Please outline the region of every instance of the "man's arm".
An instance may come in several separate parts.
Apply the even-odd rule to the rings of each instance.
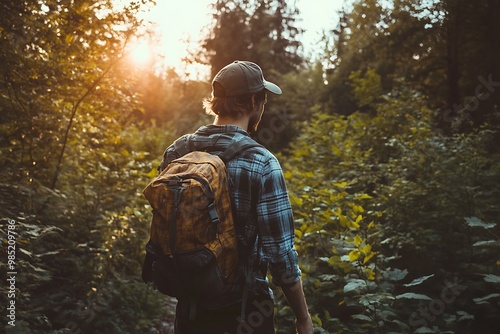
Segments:
[[[301,279],[299,279],[296,283],[290,286],[286,286],[282,287],[282,290],[285,295],[290,306],[295,315],[296,319],[296,325],[297,333],[302,334],[313,334],[313,326],[311,318],[308,310]]]
[[[281,288],[287,299],[296,317],[296,327],[299,334],[313,334],[312,321],[307,306],[300,276],[301,272],[298,263],[298,256],[294,246],[295,233],[293,215],[283,173],[277,159],[274,157],[269,159],[263,169],[265,171],[260,179],[261,185],[260,198],[257,207],[259,234],[262,260],[269,262],[269,269],[273,278],[273,283]]]

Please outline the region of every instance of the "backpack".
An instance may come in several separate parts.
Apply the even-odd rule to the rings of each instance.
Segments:
[[[228,294],[241,277],[241,263],[238,252],[238,246],[229,184],[225,164],[232,159],[241,151],[252,147],[261,146],[249,137],[233,140],[226,150],[218,155],[208,153],[215,147],[210,145],[202,151],[194,150],[193,144],[189,140],[189,135],[174,141],[174,149],[180,157],[172,161],[167,161],[159,167],[167,166],[146,187],[143,192],[153,209],[150,238],[146,246],[146,257],[144,262],[142,275],[145,282],[152,282],[161,293],[180,299],[189,299],[210,308],[217,308],[225,300],[223,296]]]

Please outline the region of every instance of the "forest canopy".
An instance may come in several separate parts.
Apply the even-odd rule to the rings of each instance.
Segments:
[[[500,125],[499,0],[349,1],[331,16],[340,18],[316,43],[318,57],[312,60],[300,52],[302,33],[296,2],[279,0],[214,0],[209,10],[213,20],[200,33],[200,42],[184,60],[186,65],[199,63],[209,67],[212,75],[235,58],[258,62],[268,79],[279,84],[285,94],[271,97],[259,130],[253,137],[276,154],[283,168],[294,213],[296,241],[307,300],[317,333],[497,333],[500,319]],[[211,93],[210,83],[182,73],[182,69],[157,66],[156,58],[140,68],[127,60],[129,47],[137,39],[155,39],[138,13],[155,5],[150,0],[132,1],[118,7],[110,0],[7,0],[0,3],[0,231],[2,238],[2,285],[0,291],[5,331],[11,333],[166,333],[171,329],[175,302],[141,281],[141,268],[151,220],[151,210],[141,191],[155,175],[164,149],[179,136],[212,121],[203,111],[201,101]],[[294,330],[293,314],[276,288],[276,333],[289,333]]]

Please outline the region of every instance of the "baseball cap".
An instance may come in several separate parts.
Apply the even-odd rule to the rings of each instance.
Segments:
[[[232,63],[227,65],[218,72],[212,81],[213,93],[214,96],[223,97],[229,97],[253,94],[265,89],[275,94],[281,94],[282,90],[275,84],[265,80],[261,68],[255,63],[248,61],[241,61],[237,60]],[[219,89],[215,83],[219,84],[223,89]]]

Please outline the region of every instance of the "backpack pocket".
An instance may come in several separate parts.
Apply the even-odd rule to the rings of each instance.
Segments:
[[[212,251],[206,247],[202,247],[192,250],[171,255],[164,255],[159,247],[149,241],[146,247],[147,254],[151,259],[151,274],[152,280],[159,291],[162,293],[179,299],[184,298],[193,298],[199,300],[204,300],[223,295],[225,286],[223,276]]]

